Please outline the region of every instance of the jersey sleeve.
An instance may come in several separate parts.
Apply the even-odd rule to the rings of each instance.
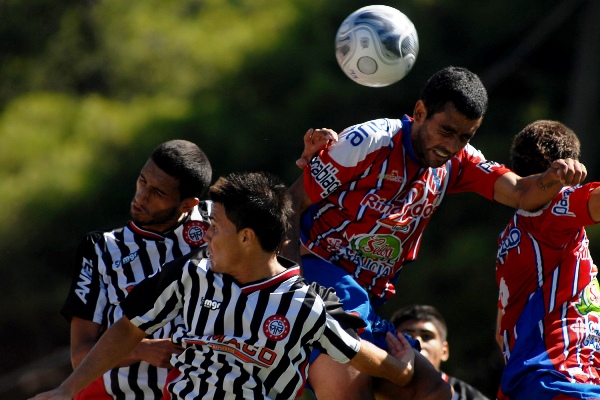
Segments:
[[[482,153],[469,144],[452,160],[452,169],[451,173],[453,182],[449,188],[447,193],[470,192],[475,192],[485,197],[490,200],[493,200],[494,194],[494,185],[499,177],[510,171],[510,169],[503,165],[492,161],[486,160]]]
[[[312,202],[316,203],[334,192],[337,188],[362,176],[377,157],[385,157],[390,144],[395,134],[401,130],[402,124],[401,120],[378,119],[347,128],[339,136],[338,141],[314,157],[304,171],[304,185],[307,193]]]
[[[341,363],[345,363],[352,359],[358,352],[360,348],[360,340],[355,330],[365,326],[364,321],[357,316],[346,312],[342,309],[342,304],[333,289],[326,289],[315,283],[310,286],[319,296],[323,300],[325,317],[325,328],[322,334],[313,345],[317,349],[321,352],[327,354],[336,361]]]
[[[583,226],[588,226],[597,224],[591,217],[589,213],[588,204],[589,199],[593,190],[600,186],[600,182],[592,182],[581,186],[565,188],[555,198],[551,204],[549,210],[545,216],[541,229],[544,230],[554,231],[569,230]]]
[[[179,315],[183,306],[180,282],[183,278],[184,272],[189,264],[189,260],[196,251],[174,260],[166,264],[158,271],[135,286],[127,296],[120,304],[123,313],[134,325],[150,334],[174,319]],[[200,251],[204,250],[203,246]]]
[[[108,296],[107,291],[98,269],[99,259],[97,244],[102,237],[102,232],[96,231],[88,234],[83,238],[77,249],[72,276],[71,286],[64,304],[60,312],[69,322],[73,316],[101,324],[105,324],[105,313],[108,303]]]

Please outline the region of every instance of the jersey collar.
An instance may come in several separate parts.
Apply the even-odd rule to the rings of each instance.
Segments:
[[[146,239],[151,240],[156,240],[160,241],[165,239],[167,234],[173,231],[186,222],[190,219],[191,213],[187,213],[186,217],[184,218],[171,228],[163,232],[158,232],[151,230],[145,229],[139,226],[130,220],[128,223],[128,227],[135,233],[142,236]]]
[[[411,131],[413,119],[409,115],[404,115],[401,120],[402,122],[402,142],[406,152],[412,161],[416,163],[419,167],[424,168],[428,168],[422,164],[418,159],[415,154],[412,146],[411,135]]]
[[[295,276],[300,276],[300,267],[289,260],[278,257],[278,260],[282,265],[287,267],[287,269],[279,274],[265,280],[262,280],[245,285],[241,289],[243,294],[248,295],[254,292],[264,290],[271,287],[275,287],[279,285],[283,282]],[[287,266],[291,263],[291,266]]]

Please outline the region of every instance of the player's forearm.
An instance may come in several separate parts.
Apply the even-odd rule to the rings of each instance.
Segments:
[[[84,359],[69,377],[61,384],[61,388],[73,396],[90,383],[105,372],[118,364],[126,355],[130,353],[145,336],[145,333],[132,324],[125,318],[121,318],[106,331]]]
[[[414,372],[414,364],[411,362],[406,362],[395,358],[383,350],[371,343],[366,341],[361,341],[361,351],[349,362],[353,367],[366,374],[377,377],[386,379],[399,386],[404,386],[411,382]]]
[[[563,185],[559,179],[552,175],[547,173],[534,175],[520,179],[517,184],[519,189],[523,192],[517,208],[529,211],[536,211],[552,200],[559,192],[562,189]]]

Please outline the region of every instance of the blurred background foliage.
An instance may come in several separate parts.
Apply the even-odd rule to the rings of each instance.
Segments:
[[[0,2],[0,282],[0,398],[22,398],[63,378],[65,371],[50,373],[46,367],[59,365],[58,358],[45,358],[68,346],[69,326],[58,314],[70,282],[75,246],[87,231],[126,223],[135,179],[149,152],[162,141],[180,137],[197,142],[211,159],[216,177],[233,171],[263,170],[278,174],[290,185],[300,174],[293,162],[302,150],[302,135],[309,127],[329,127],[339,131],[353,124],[380,117],[398,118],[411,112],[422,85],[431,74],[448,65],[464,66],[479,74],[488,88],[491,103],[485,121],[472,143],[492,160],[507,164],[511,137],[534,119],[558,119],[579,132],[590,179],[598,179],[596,157],[599,114],[600,2],[593,0],[552,0],[485,2],[474,0],[396,0],[380,2],[401,9],[416,24],[421,48],[414,70],[400,82],[385,88],[365,88],[347,79],[335,62],[333,37],[346,15],[369,3],[365,1],[291,0],[221,0],[71,1],[4,0]],[[471,194],[460,194],[448,197],[426,232],[419,260],[402,271],[396,297],[380,311],[387,317],[399,306],[417,302],[436,305],[447,318],[452,353],[443,369],[472,383],[493,398],[504,361],[494,341],[497,291],[493,274],[497,236],[513,211]],[[597,232],[590,228],[592,255],[600,256]],[[48,360],[45,368],[33,363],[41,359]]]

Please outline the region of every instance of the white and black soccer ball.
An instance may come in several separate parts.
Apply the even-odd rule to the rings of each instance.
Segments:
[[[392,7],[381,5],[370,5],[357,10],[348,16],[341,25],[335,38],[336,56],[338,64],[347,76],[359,84],[372,87],[384,87],[399,81],[409,73],[415,63],[419,48],[417,32],[411,20],[403,13]]]

